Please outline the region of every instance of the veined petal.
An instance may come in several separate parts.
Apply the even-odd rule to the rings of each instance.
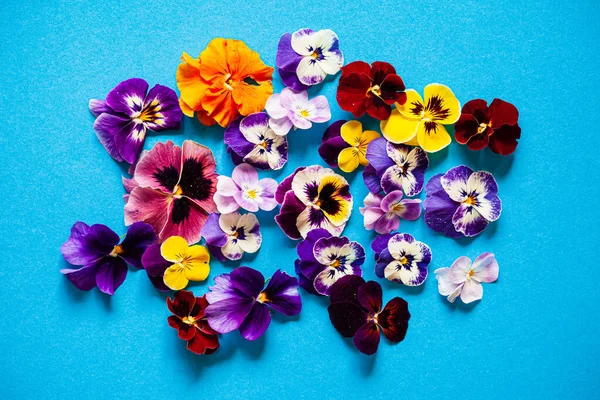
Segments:
[[[157,84],[149,92],[144,102],[144,109],[142,113],[145,117],[143,120],[145,125],[150,129],[154,131],[160,131],[168,129],[175,129],[179,128],[182,115],[182,111],[179,105],[179,100],[175,92],[168,87]]]
[[[450,268],[439,268],[434,271],[435,276],[438,281],[438,290],[440,295],[447,296],[451,295],[456,289],[459,284],[456,284],[451,281],[449,275]]]
[[[103,113],[98,116],[94,123],[93,127],[100,142],[112,158],[119,162],[124,160],[120,153],[115,140],[118,132],[129,124],[130,124],[130,120],[124,118],[119,116],[106,113]]]
[[[195,281],[202,281],[206,279],[210,271],[209,263],[210,259],[210,256],[206,247],[199,245],[193,245],[188,248],[185,259],[182,261],[185,268],[185,275],[188,280]]]
[[[304,56],[311,55],[315,48],[318,40],[316,32],[312,30],[307,28],[303,28],[293,33],[291,37],[291,46],[294,51],[298,54]]]
[[[403,199],[400,203],[402,207],[400,210],[396,211],[396,214],[400,217],[406,220],[410,220],[412,221],[416,220],[420,217],[422,210],[421,205],[422,201],[419,199]]]
[[[96,273],[96,283],[100,291],[113,296],[115,290],[124,282],[127,274],[127,266],[124,260],[120,259],[121,258],[106,257],[97,264]]]
[[[142,158],[138,162],[135,169],[134,178],[141,187],[148,187],[160,190],[167,193],[172,193],[179,181],[182,164],[182,152],[180,146],[175,146],[171,140],[164,143],[158,143]]]
[[[425,106],[422,98],[418,92],[413,89],[408,89],[404,91],[406,95],[406,100],[404,104],[396,103],[396,111],[403,116],[408,119],[412,119],[421,120]]]
[[[444,190],[452,200],[461,203],[466,199],[469,194],[467,184],[471,175],[473,174],[473,170],[467,166],[461,165],[448,170],[441,178],[440,182]]]
[[[497,220],[500,216],[502,208],[502,204],[500,199],[497,195],[498,191],[498,186],[492,174],[485,171],[478,171],[471,174],[467,182],[467,193],[476,198],[476,202],[473,206],[484,218],[491,222]]]
[[[189,281],[185,273],[185,268],[180,264],[174,264],[168,268],[167,268],[164,274],[163,280],[166,286],[173,290],[179,290],[183,289],[188,285]]]
[[[343,171],[347,173],[353,172],[359,166],[360,162],[360,156],[357,148],[353,147],[347,147],[342,150],[339,154],[337,160],[338,167]]]
[[[384,137],[389,141],[393,143],[404,143],[409,141],[415,137],[421,123],[421,119],[408,118],[403,113],[402,115],[397,107],[396,109],[392,110],[390,117],[386,120],[381,121],[380,128]]]
[[[190,140],[185,140],[182,145],[182,162],[181,177],[178,184],[183,192],[184,195],[207,213],[216,212],[216,207],[213,198],[216,188],[217,182],[216,163],[212,151],[207,147]]]
[[[468,237],[476,236],[477,235],[484,231],[488,224],[488,222],[474,207],[467,204],[461,204],[456,211],[452,219],[452,223],[457,231],[462,233]]]
[[[232,331],[238,329],[250,312],[255,302],[253,298],[234,297],[230,297],[210,304],[205,310],[205,316],[211,328],[220,333],[227,333]]]
[[[460,204],[452,200],[448,195],[442,186],[441,181],[442,174],[437,174],[429,179],[426,186],[426,198],[424,202],[425,213],[424,218],[427,225],[436,232],[440,232],[449,237],[457,238],[463,235],[456,231],[452,222],[453,216]]]
[[[302,305],[300,296],[298,292],[298,280],[284,272],[277,270],[269,281],[262,293],[266,296],[265,304],[274,310],[288,316],[298,315],[301,311]]]
[[[137,186],[133,189],[124,208],[125,220],[127,226],[139,221],[143,221],[150,224],[158,235],[160,239],[167,239],[162,233],[168,218],[168,211],[171,204],[171,200],[169,196],[157,190]]]
[[[451,138],[446,129],[441,123],[430,121],[423,121],[418,125],[417,136],[418,144],[425,152],[437,152],[448,146],[451,142]]]
[[[299,63],[296,72],[301,83],[310,86],[318,84],[322,82],[326,78],[327,74],[316,60],[310,56],[305,56]]]
[[[245,252],[252,253],[256,252],[260,248],[262,241],[262,237],[260,232],[258,220],[254,214],[249,213],[241,216],[238,222],[238,231],[243,228],[243,235],[238,235],[238,243],[241,249]]]
[[[92,98],[89,102],[89,108],[91,113],[96,117],[100,116],[103,113],[113,113],[114,111],[107,105],[105,100],[93,99]]]
[[[173,236],[166,239],[161,245],[161,254],[163,258],[174,263],[175,262],[181,262],[186,255],[188,250],[188,243],[183,237],[177,236]]]
[[[270,324],[271,316],[267,306],[256,301],[243,323],[239,326],[240,334],[247,340],[255,340],[262,336]]]
[[[127,163],[131,164],[135,164],[142,150],[146,134],[146,125],[143,123],[138,123],[134,121],[126,125],[118,131],[114,138],[116,147],[119,153]]]
[[[472,279],[474,279],[480,282],[484,282],[488,283],[496,281],[498,279],[499,271],[499,266],[497,261],[492,253],[486,252],[476,258],[472,265],[473,273]]]
[[[216,192],[213,198],[217,207],[218,212],[222,214],[228,214],[236,211],[241,207],[233,196],[224,196]]]
[[[106,100],[107,105],[117,112],[125,114],[131,117],[135,117],[137,113],[142,111],[147,92],[149,85],[145,80],[138,78],[132,78],[118,84],[117,86],[108,93]]]
[[[361,139],[363,132],[362,124],[358,120],[354,120],[344,123],[340,128],[340,135],[349,146],[358,147],[361,143]]]
[[[461,115],[461,108],[460,103],[448,86],[435,83],[426,86],[424,90],[425,106],[425,116],[429,116],[431,120],[446,125],[455,123]]]
[[[137,268],[143,268],[141,257],[149,246],[157,242],[158,238],[152,226],[143,222],[136,222],[130,226],[125,237],[120,245],[122,252],[118,255],[122,258],[129,264]]]
[[[163,240],[171,236],[182,236],[190,245],[198,242],[202,239],[201,231],[208,218],[208,213],[194,202],[185,197],[173,199],[169,208],[168,214],[168,218],[164,227],[160,234],[160,239]]]

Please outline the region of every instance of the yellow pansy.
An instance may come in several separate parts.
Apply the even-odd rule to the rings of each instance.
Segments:
[[[161,244],[161,254],[164,259],[173,263],[170,267],[166,269],[163,279],[166,286],[173,290],[180,290],[186,287],[189,281],[202,281],[206,279],[210,271],[209,260],[210,262],[210,256],[206,247],[199,245],[188,246],[187,242],[184,238],[177,236],[171,236]]]
[[[409,145],[419,146],[427,152],[436,152],[448,146],[451,142],[451,138],[444,126],[455,123],[460,117],[460,103],[451,90],[445,85],[435,83],[426,86],[424,92],[424,99],[413,89],[406,90],[407,100],[403,105],[397,104],[389,119],[381,122],[381,131],[386,139],[394,143],[405,143]]]
[[[368,161],[366,158],[366,153],[368,145],[374,140],[380,137],[379,133],[369,130],[363,131],[362,124],[358,121],[355,120],[344,123],[341,127],[340,134],[342,138],[350,147],[343,149],[338,156],[338,165],[341,170],[345,172],[351,172],[355,170],[359,164],[363,166],[368,166]]]

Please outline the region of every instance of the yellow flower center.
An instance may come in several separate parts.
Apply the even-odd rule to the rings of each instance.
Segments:
[[[268,146],[268,145],[267,141],[262,141],[264,142],[260,143],[260,146],[266,149]]]
[[[397,261],[403,265],[407,265],[408,264],[408,260],[406,256],[403,256],[402,258]]]
[[[338,268],[340,265],[341,264],[339,260],[337,258],[330,266],[333,268]]]
[[[375,86],[371,86],[368,91],[369,92],[373,93],[374,95],[380,97],[382,93],[379,85],[373,85]]]
[[[183,193],[183,192],[180,186],[178,185],[176,185],[173,191],[173,193],[174,197],[179,198],[180,198]]]
[[[468,196],[463,202],[463,204],[467,204],[472,206],[477,205],[477,200],[476,198],[472,196]]]
[[[316,51],[314,51],[311,55],[312,58],[316,60],[317,59],[319,58],[319,53]]]
[[[113,249],[109,255],[109,256],[113,257],[117,257],[119,255],[123,253],[123,250],[121,246],[119,245],[115,245]]]
[[[255,200],[258,196],[257,194],[257,190],[255,189],[250,189],[252,190],[248,190],[246,193],[248,197]]]
[[[225,75],[225,80],[224,85],[228,90],[232,91],[233,90],[232,83],[233,85],[231,74],[229,73]]]
[[[391,211],[396,212],[402,211],[404,208],[403,204],[399,203],[392,204]]]
[[[308,118],[310,114],[308,110],[301,110],[300,112],[299,110],[299,115],[304,118]]]
[[[489,128],[487,127],[491,127],[491,120],[488,124],[482,123],[481,123],[477,129],[477,133],[480,134],[482,134]]]
[[[475,273],[473,269],[470,269],[467,274],[467,278],[469,279],[472,278],[472,277],[474,274]]]
[[[190,316],[185,316],[187,317],[182,318],[182,322],[189,325],[194,325],[196,322],[194,318]]]
[[[257,300],[259,303],[263,303],[268,301],[267,295],[263,292],[261,292],[257,298]]]

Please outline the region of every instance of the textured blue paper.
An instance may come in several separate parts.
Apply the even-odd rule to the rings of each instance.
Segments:
[[[199,398],[203,399],[372,398],[432,399],[503,398],[597,398],[600,387],[598,223],[599,146],[598,69],[599,6],[597,1],[392,2],[382,1],[126,1],[3,1],[0,7],[0,144],[1,155],[0,282],[0,399],[36,399]],[[396,346],[383,341],[376,357],[363,356],[337,334],[327,319],[326,300],[303,294],[304,308],[299,318],[275,318],[263,339],[246,343],[237,332],[223,337],[219,352],[209,358],[191,355],[166,322],[165,295],[155,292],[143,271],[132,271],[113,299],[96,291],[79,293],[58,271],[66,266],[59,252],[73,222],[104,223],[124,234],[121,177],[126,171],[108,156],[92,131],[93,118],[86,107],[90,98],[102,97],[120,81],[134,76],[175,88],[175,73],[182,50],[196,56],[214,36],[241,38],[273,66],[279,35],[304,27],[337,31],[346,60],[390,61],[409,86],[420,91],[428,82],[448,84],[463,103],[474,98],[501,97],[519,107],[523,137],[514,156],[503,158],[486,150],[476,154],[454,143],[446,150],[432,156],[427,178],[461,163],[495,173],[504,205],[501,219],[475,240],[452,241],[429,230],[423,220],[402,223],[401,228],[430,245],[434,253],[430,272],[465,254],[472,258],[485,251],[495,252],[500,264],[500,281],[484,286],[484,299],[474,306],[450,305],[438,293],[433,273],[422,288],[410,289],[383,282],[385,300],[398,295],[408,300],[412,317],[406,341]],[[264,243],[258,254],[243,261],[269,275],[279,267],[292,273],[296,244],[283,236],[273,220],[274,213],[260,213]],[[158,141],[193,139],[213,148],[220,173],[231,174],[232,164],[222,145],[222,128],[203,128],[197,121],[186,119],[182,130],[149,137],[146,148]],[[326,124],[290,134],[290,161],[282,171],[263,175],[281,179],[300,165],[321,163],[316,148]],[[373,235],[363,230],[359,208],[366,193],[360,174],[349,175],[356,206],[345,234],[368,248]],[[335,103],[337,78],[310,92],[325,94],[331,102],[334,119],[349,118]],[[198,294],[204,293],[214,276],[233,268],[214,261],[209,283],[190,286]],[[365,277],[375,280],[369,249]]]

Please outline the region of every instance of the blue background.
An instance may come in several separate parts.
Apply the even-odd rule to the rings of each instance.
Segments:
[[[0,398],[44,399],[73,398],[259,398],[263,400],[289,398],[597,398],[600,385],[598,258],[598,143],[598,69],[599,5],[597,1],[400,2],[396,1],[233,1],[173,2],[39,1],[21,2],[4,0],[0,6],[0,146],[1,152],[0,287]],[[406,341],[394,346],[383,340],[376,357],[364,357],[336,332],[327,319],[326,300],[302,293],[304,308],[299,318],[276,317],[263,339],[246,343],[237,332],[222,337],[222,348],[210,358],[189,353],[166,322],[165,295],[155,292],[143,271],[132,271],[113,299],[97,291],[79,292],[58,271],[66,266],[58,250],[75,221],[107,224],[120,234],[124,234],[121,176],[126,170],[107,155],[92,130],[93,118],[86,107],[90,98],[101,98],[120,81],[135,76],[176,88],[175,73],[182,50],[196,56],[214,36],[242,39],[270,65],[274,64],[279,35],[304,27],[333,29],[339,35],[346,62],[383,60],[393,63],[407,85],[420,91],[427,83],[440,82],[450,86],[462,103],[474,98],[502,98],[518,106],[523,135],[515,155],[504,158],[486,151],[475,153],[454,143],[446,150],[432,156],[427,178],[461,163],[495,173],[504,207],[502,218],[474,240],[453,241],[428,230],[423,220],[403,222],[400,229],[431,245],[433,256],[430,272],[465,254],[472,258],[485,251],[495,252],[500,265],[500,280],[484,286],[484,300],[473,306],[451,305],[439,295],[433,273],[422,288],[412,290],[382,281],[385,301],[396,295],[408,300],[412,317]],[[296,244],[282,235],[270,213],[259,213],[265,242],[258,254],[243,261],[269,275],[279,267],[292,273]],[[181,130],[148,137],[146,149],[158,141],[193,139],[213,148],[220,173],[229,175],[233,165],[222,147],[222,128],[203,128],[196,120],[186,119]],[[261,174],[281,179],[301,165],[321,163],[316,150],[326,124],[290,133],[290,161],[281,172]],[[359,173],[348,176],[356,203],[345,234],[368,248],[374,235],[364,230],[358,209],[367,193]],[[314,90],[330,98],[334,120],[348,117],[335,102],[337,76]],[[235,264],[214,263],[208,283],[190,286],[198,295],[204,292],[216,274],[230,271]],[[375,279],[370,248],[364,277]]]

